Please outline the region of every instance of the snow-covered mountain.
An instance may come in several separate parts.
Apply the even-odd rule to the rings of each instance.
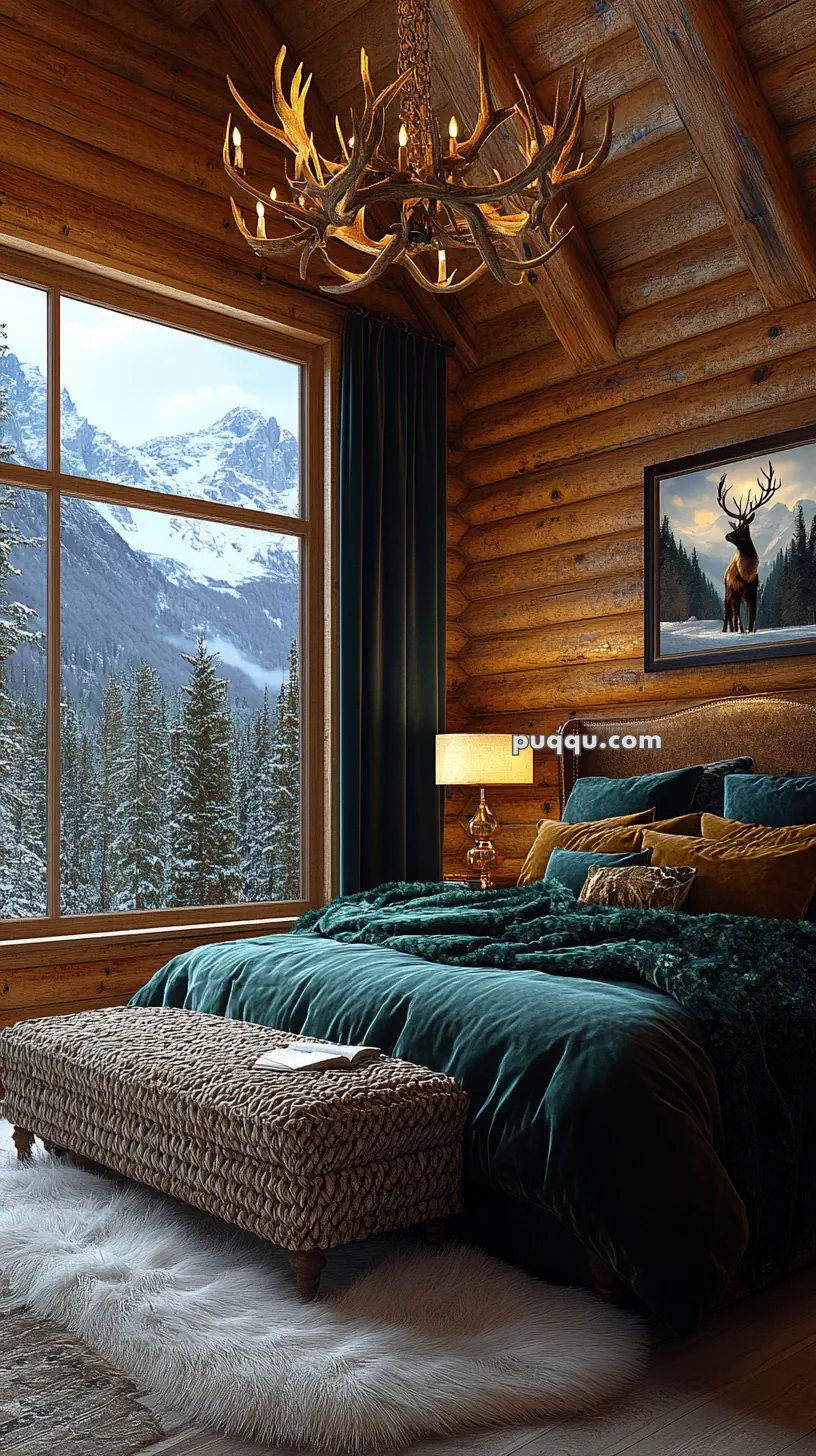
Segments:
[[[63,655],[68,689],[94,709],[107,675],[143,658],[158,668],[169,692],[187,677],[182,655],[202,632],[219,651],[234,693],[252,702],[281,679],[297,624],[298,570],[296,541],[263,532],[159,513],[70,500],[63,505],[62,546]],[[185,434],[158,437],[136,446],[122,445],[79,413],[66,390],[61,399],[62,468],[68,474],[285,514],[297,511],[299,487],[297,440],[274,420],[248,408],[235,408],[207,428]],[[10,353],[0,358],[0,388],[8,391],[8,418],[0,430],[15,462],[43,469],[46,462],[46,385],[40,370]],[[45,618],[44,552],[42,547],[16,552],[15,563],[25,573],[16,590]],[[44,497],[21,490],[15,522],[32,537],[45,534]],[[10,671],[40,677],[34,660],[9,665]]]

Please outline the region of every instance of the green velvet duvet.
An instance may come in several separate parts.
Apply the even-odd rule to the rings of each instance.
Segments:
[[[816,1217],[816,927],[749,918],[581,907],[563,886],[541,884],[487,893],[436,885],[390,885],[336,901],[303,917],[293,933],[203,947],[175,958],[134,997],[136,1005],[176,1005],[346,1041],[375,1043],[392,1053],[451,1073],[471,1096],[466,1148],[467,1199],[476,1201],[485,1188],[551,1212],[677,1332],[690,1331],[722,1292],[741,1261],[754,1278],[782,1269],[813,1243]]]

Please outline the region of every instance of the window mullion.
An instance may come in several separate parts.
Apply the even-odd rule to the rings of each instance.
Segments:
[[[47,543],[47,683],[46,702],[47,732],[47,850],[46,861],[48,917],[52,920],[60,915],[60,858],[61,848],[60,793],[60,496],[57,485],[48,486]],[[47,458],[50,472],[58,473],[60,461],[60,295],[56,288],[49,293],[48,424]]]

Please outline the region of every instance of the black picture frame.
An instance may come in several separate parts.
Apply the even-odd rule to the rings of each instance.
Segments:
[[[662,479],[712,467],[736,464],[746,459],[801,445],[816,444],[816,422],[809,426],[743,441],[737,444],[664,461],[645,467],[644,474],[644,672],[655,672],[727,663],[816,654],[816,624],[814,624],[812,641],[771,643],[735,649],[724,645],[722,649],[709,649],[691,653],[660,654],[660,611],[659,588],[660,580],[659,535],[661,515],[659,493]],[[724,644],[732,634],[723,633]]]

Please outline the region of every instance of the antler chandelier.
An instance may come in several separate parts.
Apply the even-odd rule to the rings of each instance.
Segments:
[[[265,122],[245,101],[227,77],[236,104],[252,123],[294,155],[293,170],[287,174],[288,199],[252,186],[245,174],[245,150],[239,130],[228,117],[223,149],[224,168],[231,180],[257,203],[255,233],[248,229],[241,209],[231,197],[233,216],[248,245],[262,258],[297,254],[303,279],[315,253],[342,282],[321,285],[325,293],[348,294],[382,276],[391,265],[402,265],[423,288],[436,293],[460,292],[488,272],[501,283],[519,285],[529,271],[544,265],[570,234],[557,232],[559,214],[548,223],[545,214],[554,197],[601,166],[611,146],[612,107],[607,110],[602,140],[586,161],[582,141],[585,114],[583,70],[558,89],[552,121],[546,119],[526,86],[516,77],[519,98],[511,107],[495,108],[483,41],[478,46],[479,109],[475,126],[469,137],[459,141],[457,117],[451,117],[446,150],[431,105],[430,0],[398,0],[399,74],[378,96],[373,91],[365,49],[360,53],[364,104],[361,114],[352,113],[348,137],[335,119],[341,155],[334,160],[319,153],[304,116],[311,75],[304,82],[298,65],[286,98],[282,81],[286,47],[281,47],[274,64],[273,103],[280,126]],[[488,138],[514,120],[518,125],[519,166],[510,177],[485,167],[471,180]],[[331,243],[343,243],[374,260],[361,272],[348,271],[330,251]],[[385,145],[387,110],[398,94],[401,98],[397,145],[390,154]],[[470,254],[463,277],[448,261],[451,254]],[[281,235],[267,235],[267,215],[286,226]],[[378,236],[371,235],[367,225],[366,210],[376,214]],[[542,248],[537,256],[523,256],[530,252],[529,233]]]

